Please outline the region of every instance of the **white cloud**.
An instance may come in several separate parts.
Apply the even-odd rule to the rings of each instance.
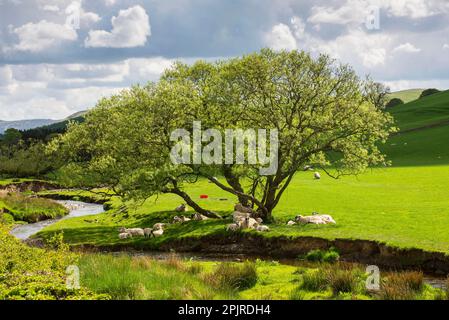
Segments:
[[[104,1],[106,5],[107,6],[111,6],[115,4],[116,2],[116,0],[104,0]]]
[[[292,50],[297,49],[297,45],[296,40],[289,26],[282,23],[280,23],[272,27],[271,31],[265,34],[265,43],[271,48],[275,50]]]
[[[17,35],[19,39],[19,43],[15,45],[13,49],[21,51],[39,52],[65,41],[75,41],[77,38],[77,34],[75,30],[65,25],[61,25],[43,20],[37,23],[28,23],[20,27],[13,29],[13,33]]]
[[[397,52],[412,53],[416,53],[421,51],[421,49],[416,47],[412,44],[408,42],[407,43],[401,44],[393,49],[393,52]]]
[[[140,6],[135,6],[124,10],[120,10],[118,16],[112,18],[111,21],[113,27],[110,32],[102,30],[90,30],[88,36],[85,40],[85,47],[102,47],[123,48],[136,47],[145,45],[149,36],[151,35],[151,31],[149,17],[146,12],[145,9]]]
[[[444,44],[443,47],[443,49],[449,49],[449,44]]]
[[[58,6],[56,5],[50,5],[46,4],[48,5],[44,5],[42,9],[45,11],[54,12],[58,12],[60,10]]]
[[[291,20],[291,22],[295,37],[298,39],[300,39],[304,38],[305,34],[305,29],[306,25],[305,24],[300,17],[294,16]]]

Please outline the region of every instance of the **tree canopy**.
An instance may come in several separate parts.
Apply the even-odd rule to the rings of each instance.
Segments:
[[[197,211],[212,216],[217,216],[198,206],[185,190],[184,186],[201,178],[207,178],[218,187],[237,196],[242,204],[252,206],[262,218],[270,220],[274,209],[296,173],[306,165],[320,168],[333,177],[358,173],[372,165],[387,165],[385,158],[377,147],[379,143],[385,141],[392,129],[392,117],[384,111],[386,91],[384,87],[368,79],[361,80],[349,66],[340,64],[325,55],[314,58],[304,51],[278,52],[265,49],[260,52],[241,57],[212,63],[200,61],[192,65],[178,63],[166,71],[158,83],[134,87],[107,99],[103,99],[87,114],[85,123],[71,125],[67,133],[53,143],[53,149],[64,155],[65,172],[72,173],[71,179],[83,178],[79,183],[97,186],[107,186],[131,198],[144,198],[160,193],[174,193],[180,196]],[[191,163],[175,164],[170,161],[170,152],[176,143],[171,137],[173,131],[181,128],[192,135],[194,130],[194,121],[201,121],[202,130],[214,129],[224,134],[228,128],[246,130],[257,129],[276,130],[278,137],[276,170],[268,175],[260,174],[260,163]],[[203,139],[202,146],[207,146],[211,139]],[[221,175],[225,181],[214,178]]]

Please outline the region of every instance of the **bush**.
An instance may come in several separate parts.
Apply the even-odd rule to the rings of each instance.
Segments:
[[[351,270],[333,269],[328,269],[326,275],[328,283],[334,294],[343,293],[349,293],[355,291],[357,287],[359,279]]]
[[[321,291],[326,290],[328,282],[326,273],[321,270],[315,270],[317,271],[313,271],[304,273],[302,277],[303,281],[301,285],[300,286],[301,289],[309,291]]]
[[[433,88],[429,88],[431,89],[427,89],[422,92],[419,98],[421,98],[435,94],[441,92],[440,90]]]
[[[416,298],[416,295],[422,291],[424,287],[423,275],[422,272],[413,272],[403,272],[390,274],[381,284],[381,292],[380,297],[384,300],[412,300]]]
[[[386,108],[390,108],[400,105],[404,104],[403,100],[402,100],[398,98],[394,98],[392,99],[386,104]]]
[[[257,268],[255,263],[247,261],[242,265],[225,262],[221,263],[217,268],[213,274],[207,278],[210,283],[217,287],[224,290],[228,289],[235,290],[243,290],[248,289],[252,287],[256,284],[258,279]]]
[[[338,261],[340,257],[339,253],[334,249],[336,248],[331,248],[327,251],[323,251],[319,249],[310,251],[310,252],[306,254],[305,259],[310,262],[321,262],[334,263]]]

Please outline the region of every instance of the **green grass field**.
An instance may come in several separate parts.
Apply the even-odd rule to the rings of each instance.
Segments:
[[[394,246],[420,248],[431,251],[438,251],[449,253],[449,153],[449,125],[422,128],[414,131],[405,131],[390,138],[382,148],[394,166],[385,168],[374,168],[356,177],[346,177],[336,180],[325,176],[319,181],[314,180],[312,173],[301,172],[297,174],[274,213],[277,223],[270,226],[272,231],[263,235],[268,237],[284,235],[295,236],[315,236],[329,239],[340,238],[378,240]],[[73,244],[113,245],[120,244],[128,244],[145,248],[153,248],[165,241],[181,237],[193,237],[224,232],[226,221],[193,222],[185,225],[170,226],[163,237],[151,240],[138,239],[118,240],[116,229],[120,226],[148,227],[157,222],[168,222],[174,214],[172,210],[183,201],[175,195],[162,195],[157,198],[150,199],[142,205],[131,207],[127,216],[119,215],[113,216],[112,211],[95,217],[65,220],[49,227],[39,234],[46,237],[59,230],[64,230],[66,240]],[[401,130],[406,130],[428,126],[449,118],[449,90],[396,108],[392,112]],[[187,187],[188,192],[204,206],[225,215],[231,213],[236,199],[229,194],[204,181]],[[338,223],[334,226],[285,226],[285,222],[299,214],[309,214],[314,211],[331,214]],[[199,194],[209,194],[210,200],[199,200]],[[114,201],[116,207],[120,206],[119,199]],[[219,201],[218,198],[228,198],[228,201]]]

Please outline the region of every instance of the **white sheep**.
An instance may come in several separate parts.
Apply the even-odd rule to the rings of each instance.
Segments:
[[[326,222],[319,216],[303,216],[299,215],[295,218],[296,222],[303,224],[326,224]]]
[[[144,230],[141,228],[132,228],[130,229],[126,229],[126,232],[131,234],[133,236],[140,236],[144,237],[145,235]]]
[[[209,219],[208,217],[198,213],[196,213],[192,215],[192,219],[198,221],[208,220]]]
[[[153,230],[152,228],[146,228],[145,227],[144,232],[145,237],[151,237]]]
[[[287,222],[288,227],[289,226],[296,225],[296,222],[291,220]]]
[[[166,224],[164,223],[156,223],[153,227],[154,231],[155,230],[163,229],[164,228]]]
[[[236,211],[233,214],[233,220],[235,223],[238,222],[242,221],[250,217],[250,215],[251,214],[242,212]]]
[[[226,230],[226,231],[230,231],[235,232],[239,230],[241,229],[239,228],[241,228],[239,223],[234,223],[227,225]]]
[[[245,219],[244,219],[241,225],[241,228],[244,229],[255,229],[257,228],[259,224],[258,223],[254,218],[249,218],[249,217]]]
[[[119,239],[125,239],[130,238],[133,236],[129,233],[125,232],[119,234]]]
[[[319,215],[315,215],[315,217],[319,217],[328,224],[336,224],[336,221],[329,215],[321,214],[317,214]]]
[[[152,232],[152,236],[155,237],[159,237],[163,235],[164,231],[163,229],[158,229],[160,230],[153,230]]]
[[[268,226],[264,225],[261,225],[257,226],[256,230],[259,232],[268,232],[270,230]]]
[[[319,172],[314,172],[314,177],[316,180],[320,180],[321,178],[321,176]]]
[[[262,224],[263,223],[263,219],[259,217],[260,218],[256,218],[256,220],[258,224]]]

